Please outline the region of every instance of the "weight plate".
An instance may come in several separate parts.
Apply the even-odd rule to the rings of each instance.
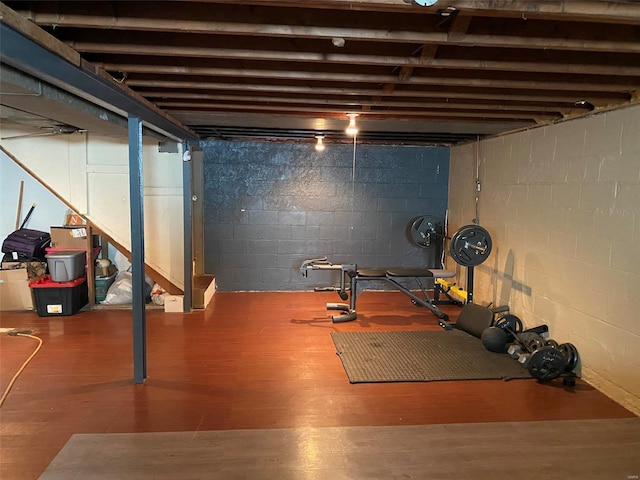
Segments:
[[[558,347],[558,343],[555,340],[551,339],[546,339],[545,342],[545,346],[549,347],[556,348]]]
[[[444,228],[441,221],[436,217],[427,215],[416,218],[410,222],[408,232],[409,240],[415,245],[421,248],[429,248],[434,247],[444,240]]]
[[[466,225],[457,230],[451,238],[450,245],[450,255],[458,264],[468,267],[472,267],[482,264],[488,257],[492,248],[492,241],[490,235],[487,230],[480,226],[476,225]]]
[[[578,359],[578,353],[576,348],[573,344],[569,343],[563,343],[558,346],[558,348],[565,356],[567,361],[567,365],[565,371],[570,372],[574,370],[577,365]]]
[[[521,333],[523,330],[523,325],[521,320],[515,315],[511,314],[507,314],[498,318],[495,323],[495,326],[502,329],[506,331],[512,335]]]
[[[527,363],[527,368],[531,376],[542,382],[549,381],[559,377],[565,370],[567,366],[567,361],[563,352],[558,349],[551,347],[542,347],[532,353]]]
[[[545,348],[545,342],[543,338],[539,336],[535,336],[537,337],[532,337],[527,344],[528,348],[529,351],[532,352]]]
[[[531,353],[545,346],[545,342],[543,338],[538,334],[530,331],[526,331],[518,334],[518,340],[521,344],[527,351]]]
[[[569,343],[569,347],[572,352],[572,356],[569,364],[565,370],[568,372],[572,371],[576,368],[579,358],[578,352],[576,347],[573,344]]]

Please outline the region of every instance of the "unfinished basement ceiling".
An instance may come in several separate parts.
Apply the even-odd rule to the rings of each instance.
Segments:
[[[517,0],[441,1],[429,8],[407,0],[322,0],[312,1],[262,0],[222,1],[88,1],[8,1],[3,3],[79,53],[83,59],[100,68],[204,138],[241,139],[312,139],[315,134],[324,133],[328,141],[345,141],[346,113],[359,113],[360,140],[376,143],[453,144],[470,139],[545,124],[637,102],[640,89],[640,1]]]

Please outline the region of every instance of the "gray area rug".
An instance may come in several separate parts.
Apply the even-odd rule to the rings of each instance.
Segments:
[[[567,480],[637,479],[640,471],[640,418],[603,420],[523,422],[367,427],[339,427],[155,433],[74,434],[41,476],[41,480],[192,480],[198,479],[243,480],[365,480],[404,479],[437,480],[465,479],[478,480]]]
[[[462,380],[531,378],[529,372],[506,354],[498,354],[487,351],[479,339],[461,331],[456,330],[446,331],[436,331],[348,332],[332,332],[331,337],[351,383],[392,382]]]

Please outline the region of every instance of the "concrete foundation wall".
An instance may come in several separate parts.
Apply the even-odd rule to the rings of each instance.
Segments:
[[[328,145],[323,153],[315,153],[313,145],[263,142],[203,142],[205,181],[205,272],[214,274],[220,290],[305,290],[337,283],[338,277],[330,272],[314,272],[304,279],[298,269],[304,259],[326,256],[334,263],[354,263],[363,267],[424,266],[434,262],[427,250],[416,247],[407,240],[406,228],[411,219],[426,214],[444,218],[447,199],[449,148],[358,145],[356,149],[356,169],[353,177],[353,145]]]
[[[479,223],[490,231],[495,247],[489,259],[475,269],[475,303],[505,304],[529,326],[545,323],[549,325],[551,339],[575,344],[581,356],[581,374],[589,382],[636,413],[640,412],[640,219],[640,108],[636,106],[480,142],[452,148],[450,184],[450,231],[473,220],[476,214],[476,168],[479,163],[481,188],[478,204]]]

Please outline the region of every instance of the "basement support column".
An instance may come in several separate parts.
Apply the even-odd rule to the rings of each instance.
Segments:
[[[134,384],[142,384],[147,376],[146,359],[146,319],[144,287],[145,280],[144,241],[143,188],[142,122],[140,118],[130,115],[128,119],[129,165],[130,191],[131,245],[132,280],[133,339],[133,356]]]
[[[183,313],[191,312],[193,291],[192,287],[193,273],[193,250],[192,227],[192,204],[193,200],[192,181],[191,147],[188,142],[184,142],[183,163],[183,216],[184,220],[183,224],[184,266],[184,282]]]

